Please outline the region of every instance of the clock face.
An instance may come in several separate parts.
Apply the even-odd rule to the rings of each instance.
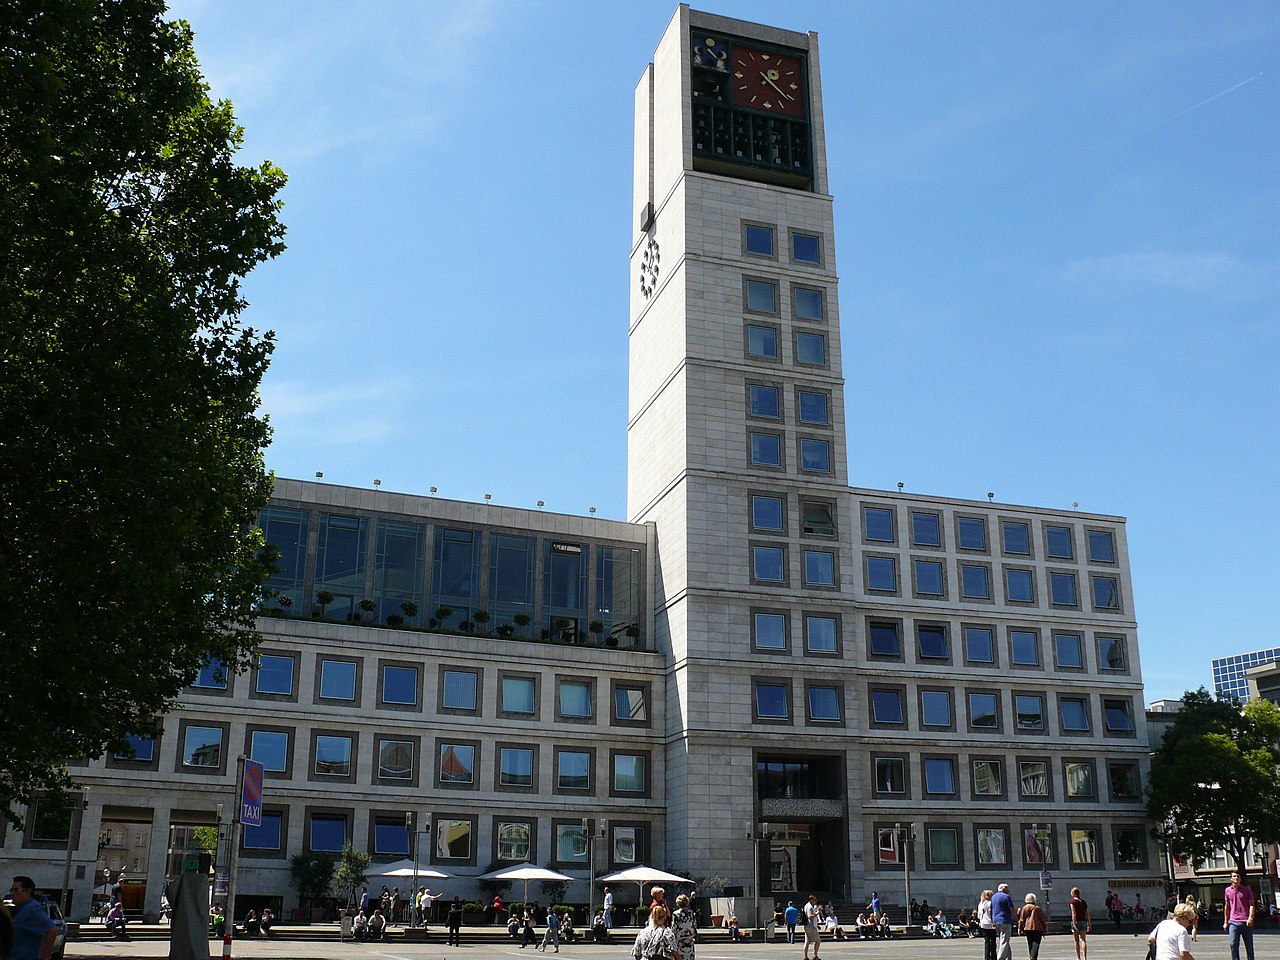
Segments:
[[[804,117],[806,113],[802,62],[795,57],[750,47],[734,42],[731,53],[732,89],[732,101],[734,105],[792,117]]]

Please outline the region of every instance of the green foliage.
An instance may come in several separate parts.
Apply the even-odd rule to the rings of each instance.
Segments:
[[[711,875],[696,879],[696,888],[699,893],[704,896],[716,896],[720,894],[724,888],[730,884],[729,878],[717,875]]]
[[[290,859],[290,882],[303,901],[313,901],[327,895],[333,883],[336,866],[336,861],[333,857],[322,854],[297,854]]]
[[[484,913],[487,908],[485,904],[477,902],[464,902],[461,907],[463,913],[467,914]]]
[[[367,879],[366,872],[372,862],[372,856],[366,852],[358,850],[348,841],[344,846],[339,856],[332,880],[332,888],[344,896],[349,904],[355,902],[355,888],[365,883]]]
[[[551,902],[564,899],[567,885],[567,881],[559,881],[545,880],[541,882],[541,893]]]
[[[642,926],[647,923],[650,911],[649,905],[641,905],[633,908],[634,920],[636,926]]]
[[[476,882],[481,892],[490,896],[510,890],[512,886],[512,882],[508,880],[480,879]],[[482,873],[489,873],[509,864],[498,861],[492,861]]]
[[[1168,836],[1174,852],[1195,862],[1219,849],[1226,850],[1243,874],[1245,867],[1245,853],[1249,839],[1268,842],[1280,839],[1280,709],[1266,700],[1253,700],[1241,709],[1236,702],[1216,701],[1204,687],[1184,695],[1183,705],[1153,756],[1148,791],[1148,815],[1153,821],[1169,826],[1161,835]]]
[[[217,855],[219,840],[218,828],[213,826],[203,826],[194,828],[192,836],[202,851],[213,856]]]
[[[13,0],[0,6],[0,224],[0,403],[5,423],[0,451],[0,643],[4,656],[0,695],[23,735],[0,737],[0,812],[8,817],[37,790],[67,787],[66,762],[124,748],[126,733],[151,729],[210,655],[240,670],[259,641],[253,623],[270,565],[255,521],[272,488],[261,454],[271,435],[256,393],[273,349],[273,337],[240,326],[242,277],[284,249],[277,196],[286,178],[272,163],[254,169],[234,163],[242,137],[228,102],[210,102],[185,24],[164,22],[164,0]]]

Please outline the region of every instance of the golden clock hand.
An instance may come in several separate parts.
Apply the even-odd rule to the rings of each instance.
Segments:
[[[791,100],[796,99],[792,96],[787,94],[765,73],[761,71],[761,75],[765,82],[770,86],[781,96]]]

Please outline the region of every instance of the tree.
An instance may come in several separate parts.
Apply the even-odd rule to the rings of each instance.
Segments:
[[[366,852],[355,849],[349,840],[341,851],[333,877],[332,887],[342,894],[348,904],[355,903],[355,888],[366,882],[366,872],[372,862],[372,856]]]
[[[254,617],[270,565],[255,524],[272,486],[261,455],[270,429],[258,412],[257,390],[273,349],[273,336],[241,326],[241,280],[255,265],[283,251],[278,194],[285,176],[269,162],[255,169],[233,162],[242,137],[228,103],[210,101],[185,24],[163,22],[164,0],[13,0],[0,6],[0,219],[6,235],[0,250],[0,474],[0,643],[5,663],[0,682],[7,715],[23,734],[0,738],[0,813],[17,822],[14,805],[69,785],[65,762],[126,748],[125,734],[148,732],[210,658],[241,670],[257,645]]]
[[[290,883],[297,891],[301,900],[310,904],[328,893],[334,881],[336,862],[333,857],[323,854],[297,854],[290,859]]]
[[[1166,825],[1165,834],[1174,853],[1196,862],[1208,857],[1216,850],[1224,850],[1235,860],[1236,868],[1244,875],[1246,850],[1250,840],[1269,842],[1280,838],[1280,709],[1266,700],[1252,700],[1241,709],[1237,702],[1215,700],[1205,688],[1184,694],[1183,705],[1152,758],[1147,811],[1153,821]]]

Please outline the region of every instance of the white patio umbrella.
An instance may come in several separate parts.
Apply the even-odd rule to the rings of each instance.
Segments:
[[[365,875],[370,879],[377,877],[402,878],[415,876],[426,879],[439,879],[450,878],[448,874],[430,868],[419,863],[415,865],[414,860],[406,858],[377,868],[370,868]]]
[[[523,901],[528,904],[527,892],[529,880],[562,881],[569,881],[573,878],[533,864],[526,862],[511,867],[500,869],[481,876],[479,879],[490,880],[523,881]]]
[[[639,888],[639,899],[643,906],[644,888],[645,883],[679,883],[694,884],[692,880],[644,865],[640,865],[599,878],[598,882],[603,883],[636,882]]]

